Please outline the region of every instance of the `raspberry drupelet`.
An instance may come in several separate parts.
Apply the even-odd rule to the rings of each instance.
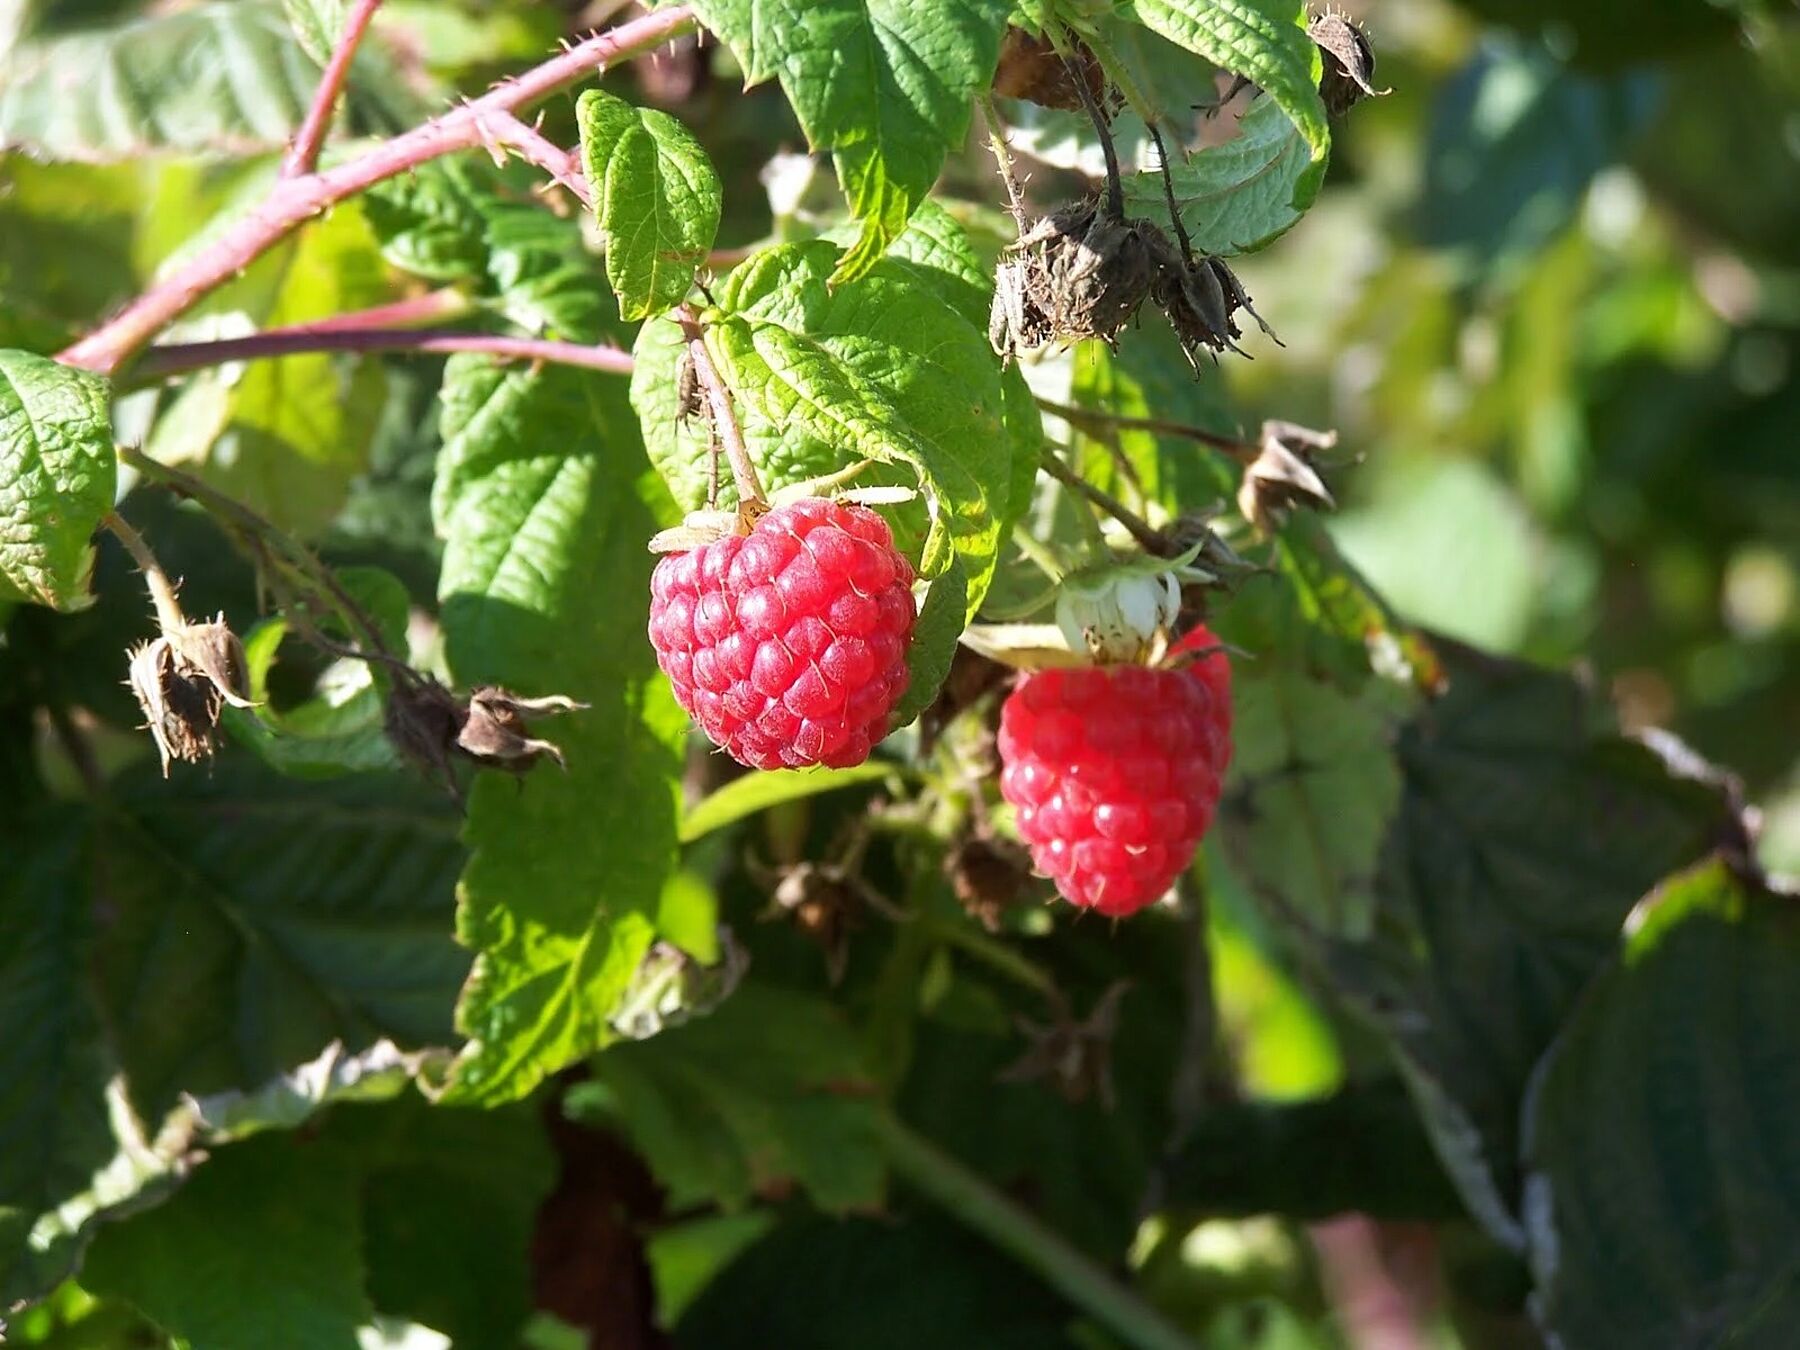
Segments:
[[[1168,668],[1125,665],[1027,672],[1003,704],[999,741],[1002,795],[1015,808],[1017,827],[1036,864],[1072,903],[1114,917],[1130,914],[1160,898],[1189,864],[1213,817],[1230,757],[1230,668],[1220,650],[1194,660],[1190,653],[1217,645],[1206,629],[1196,629],[1174,647]]]
[[[911,590],[913,572],[880,515],[863,506],[813,498],[774,508],[758,520],[747,536],[726,536],[690,551],[666,556],[653,571],[649,634],[661,668],[671,681],[677,700],[710,738],[740,762],[757,769],[819,765],[840,768],[862,763],[889,729],[889,719],[908,682],[906,660],[916,616]]]

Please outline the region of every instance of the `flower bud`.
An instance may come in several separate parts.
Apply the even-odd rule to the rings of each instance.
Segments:
[[[1180,611],[1180,587],[1167,559],[1147,559],[1076,573],[1065,579],[1059,590],[1056,607],[1057,623],[1071,651],[1087,653],[1092,660],[1104,664],[1141,662],[1152,658]]]

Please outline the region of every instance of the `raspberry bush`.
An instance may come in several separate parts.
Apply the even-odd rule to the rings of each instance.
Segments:
[[[0,1343],[48,1347],[1149,1347],[1783,1347],[1799,1342],[1800,934],[1794,920],[1800,600],[1794,425],[1793,23],[1779,5],[1673,0],[1622,15],[1539,0],[1028,0],[699,0],[615,8],[522,0],[0,4]]]

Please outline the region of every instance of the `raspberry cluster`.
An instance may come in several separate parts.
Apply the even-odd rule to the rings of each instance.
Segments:
[[[1160,898],[1187,866],[1212,820],[1231,753],[1229,667],[1221,651],[1193,659],[1192,653],[1217,644],[1203,627],[1189,634],[1171,651],[1171,664],[1162,668],[1127,665],[1027,672],[1003,704],[999,742],[1002,796],[1015,808],[1017,827],[1039,870],[1051,876],[1067,900],[1110,916],[1128,915]]]
[[[726,536],[688,552],[665,556],[653,573],[649,633],[659,664],[670,680],[677,699],[710,738],[740,762],[757,769],[819,765],[842,768],[861,763],[889,730],[889,718],[908,681],[906,657],[915,621],[911,568],[881,517],[865,506],[808,498],[770,511],[744,536]]]

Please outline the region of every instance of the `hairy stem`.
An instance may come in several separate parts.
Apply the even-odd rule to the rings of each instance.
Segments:
[[[133,364],[128,385],[232,362],[316,352],[405,351],[436,354],[475,352],[503,358],[571,365],[607,373],[629,375],[634,365],[631,354],[615,347],[516,337],[400,328],[332,328],[328,323],[308,325],[295,329],[277,329],[238,338],[151,347]]]
[[[1158,153],[1160,175],[1164,191],[1167,210],[1182,253],[1183,260],[1191,266],[1193,262],[1192,243],[1181,217],[1174,191],[1170,161],[1162,135],[1153,122],[1145,124]]]
[[[713,422],[730,464],[741,504],[766,506],[767,500],[736,415],[731,395],[706,350],[703,333],[697,315],[690,306],[683,305],[676,312],[700,386],[707,399]]]
[[[1259,448],[1255,443],[1185,423],[1161,419],[1132,417],[1093,409],[1086,409],[1039,397],[1036,401],[1039,408],[1073,424],[1145,431],[1190,439],[1222,451],[1242,463],[1255,458]]]
[[[337,103],[347,81],[355,52],[381,0],[354,0],[343,29],[330,55],[310,105],[280,169],[280,178],[289,179],[310,174],[315,167]]]
[[[1045,28],[1093,125],[1103,153],[1106,173],[1106,207],[1108,215],[1115,220],[1122,219],[1124,214],[1121,168],[1111,130],[1068,44],[1067,35],[1053,22]]]
[[[357,654],[413,678],[412,669],[389,649],[377,624],[344,588],[333,572],[304,546],[244,504],[190,474],[154,460],[133,446],[117,447],[119,461],[201,505],[249,553],[255,563],[296,578],[325,598],[354,632],[365,649]]]
[[[1004,125],[996,108],[991,94],[983,93],[978,99],[988,142],[1007,195],[1009,211],[1014,221],[1016,234],[1023,235],[1025,231],[1026,208],[1021,188],[1016,176],[1009,144],[1005,135]]]
[[[693,27],[693,14],[683,5],[658,10],[594,36],[482,96],[333,168],[278,182],[263,201],[226,230],[209,246],[172,272],[101,327],[58,355],[63,362],[109,375],[147,344],[154,334],[310,218],[373,185],[447,153],[478,147],[483,143],[485,120],[533,103],[574,80],[673,39]]]
[[[523,159],[546,172],[554,182],[566,189],[589,210],[595,210],[596,198],[593,186],[584,173],[579,155],[556,145],[538,131],[509,112],[497,112],[483,118],[483,125],[493,143],[512,150]]]
[[[186,627],[186,619],[177,599],[175,588],[143,537],[114,510],[103,517],[102,523],[124,546],[143,576],[152,599],[159,627],[166,632]]]
[[[1113,518],[1146,550],[1155,553],[1164,545],[1161,535],[1140,516],[1113,495],[1090,483],[1068,465],[1048,446],[1040,455],[1040,466],[1045,473],[1059,481]]]
[[[982,1177],[891,1114],[878,1115],[878,1128],[888,1161],[898,1175],[969,1227],[1015,1258],[1134,1350],[1194,1350],[1194,1343],[1150,1304],[1095,1264],[1060,1235]]]

